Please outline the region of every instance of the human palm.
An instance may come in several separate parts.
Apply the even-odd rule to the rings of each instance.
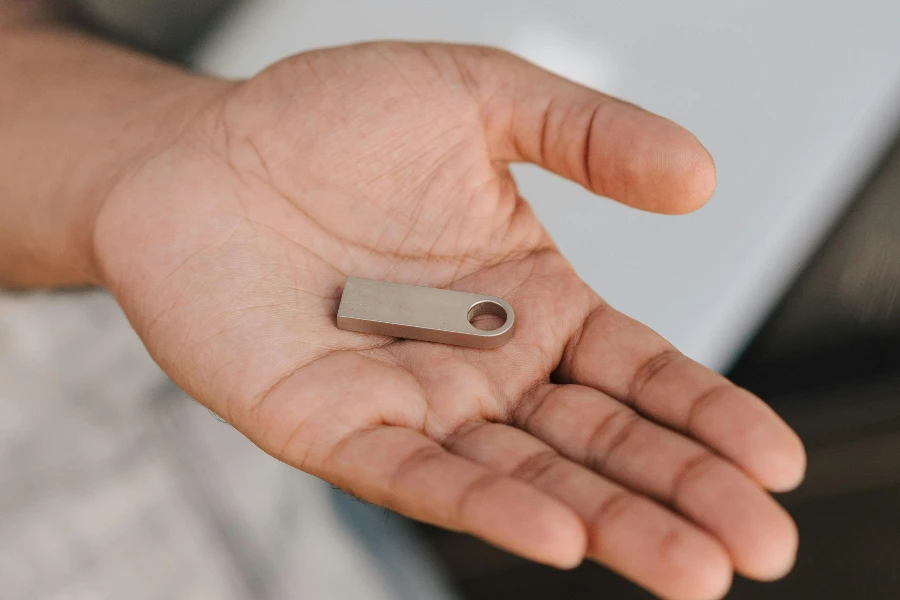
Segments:
[[[155,359],[177,383],[275,457],[364,498],[421,520],[468,532],[534,560],[567,568],[592,557],[666,598],[709,598],[725,593],[733,568],[753,578],[774,578],[791,568],[797,533],[789,517],[763,489],[789,489],[801,478],[805,461],[798,439],[762,402],[681,355],[650,330],[613,310],[579,279],[520,196],[507,168],[511,161],[533,161],[602,194],[644,209],[676,213],[699,207],[712,192],[715,171],[706,152],[690,134],[668,121],[548,74],[514,57],[488,49],[434,45],[371,44],[309,53],[284,60],[247,82],[224,85],[199,110],[194,104],[178,136],[121,178],[99,212],[93,238],[103,276]],[[516,308],[517,326],[511,342],[495,350],[476,350],[337,330],[334,315],[348,275],[502,296]]]

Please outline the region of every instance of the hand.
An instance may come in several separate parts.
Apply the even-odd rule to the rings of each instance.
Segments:
[[[440,45],[371,44],[306,53],[280,62],[245,83],[221,84],[199,110],[195,102],[178,135],[120,179],[99,210],[93,237],[98,268],[155,359],[177,383],[275,457],[366,499],[417,519],[468,532],[527,558],[562,567],[574,567],[587,555],[666,598],[714,598],[727,591],[733,569],[749,577],[768,580],[782,575],[792,566],[798,537],[790,517],[764,490],[788,490],[801,480],[806,459],[799,440],[762,401],[685,357],[652,331],[610,308],[573,272],[517,191],[507,164],[530,161],[637,208],[666,213],[682,213],[701,206],[713,192],[715,175],[709,155],[690,133],[663,119],[552,75],[509,55],[489,49]],[[335,328],[336,307],[347,275],[492,294],[511,301],[519,321],[512,341],[497,350],[478,350],[346,332]]]

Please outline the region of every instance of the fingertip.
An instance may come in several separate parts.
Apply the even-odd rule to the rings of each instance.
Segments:
[[[673,576],[666,582],[668,589],[664,596],[670,600],[718,600],[727,594],[731,586],[733,578],[733,567],[730,557],[722,546],[707,535],[698,533],[680,536],[680,543],[672,549],[672,553],[678,556],[671,556],[672,565],[677,565],[678,576]]]
[[[716,552],[712,554],[703,568],[702,577],[698,582],[696,595],[691,597],[698,599],[718,600],[724,597],[730,589],[733,581],[733,567],[730,559],[722,548],[716,544]]]
[[[579,566],[583,561],[587,551],[588,538],[586,529],[580,518],[569,510],[565,509],[550,524],[545,547],[550,551],[550,560],[544,561],[549,565],[565,570],[570,570]]]
[[[562,569],[571,569],[582,563],[587,547],[587,532],[583,522],[569,507],[550,497],[515,480],[509,484],[509,499],[503,503],[505,508],[501,513],[496,510],[496,505],[477,518],[481,523],[476,525],[472,532],[486,540],[530,560]]]
[[[779,580],[791,572],[796,562],[798,546],[798,536],[796,532],[796,528],[793,528],[793,541],[786,542],[790,547],[790,551],[774,552],[759,563],[755,569],[743,573],[746,577],[760,581],[767,582]]]
[[[783,544],[786,549],[781,556],[781,560],[774,560],[769,571],[769,576],[768,581],[780,579],[787,575],[793,568],[796,562],[799,548],[799,531],[795,522],[788,516],[789,527],[786,530],[785,537]]]
[[[708,402],[703,410],[694,413],[691,430],[718,452],[736,464],[761,486],[772,492],[785,492],[794,489],[802,482],[805,475],[807,460],[803,443],[800,438],[772,407],[750,392],[739,388],[729,388],[717,396],[715,402]]]
[[[506,548],[530,560],[562,570],[571,570],[581,565],[585,556],[585,543],[575,535],[573,530],[567,531],[558,531],[552,536],[547,536],[539,546],[527,549]]]
[[[716,167],[710,154],[694,135],[674,122],[636,106],[558,77],[517,58],[510,63],[510,55],[498,54],[506,64],[503,73],[516,73],[517,77],[504,87],[496,74],[478,68],[485,85],[496,89],[486,94],[482,113],[488,115],[486,131],[492,158],[507,161],[529,161],[583,185],[592,192],[642,210],[665,214],[684,214],[698,209],[710,199],[716,187]],[[499,84],[505,93],[495,91]]]
[[[769,476],[762,482],[768,490],[778,493],[789,492],[799,487],[805,479],[807,464],[807,455],[801,439],[794,433],[790,431],[791,435],[786,437],[783,448],[780,452],[774,453],[769,462],[771,463],[768,469]]]
[[[780,579],[788,574],[792,569],[796,561],[799,543],[799,533],[796,525],[787,512],[782,509],[783,515],[779,524],[775,527],[767,527],[767,534],[752,554],[743,558],[737,565],[739,572],[746,577],[760,581],[772,581]]]
[[[728,551],[735,571],[749,578],[765,581],[780,578],[791,569],[796,557],[798,542],[797,528],[790,514],[745,473],[725,461],[711,462],[701,478],[696,478],[693,485],[686,487],[675,505],[683,513],[715,536]]]
[[[685,214],[698,210],[710,200],[716,188],[717,176],[715,163],[710,153],[691,132],[676,124],[672,123],[663,146],[667,150],[659,155],[660,165],[656,166],[660,174],[660,204],[650,210],[666,214]]]
[[[787,553],[782,561],[772,569],[770,579],[767,581],[772,581],[780,579],[788,575],[793,569],[797,560],[799,548],[799,531],[795,523],[791,520],[791,539],[789,543],[791,550]]]
[[[727,448],[726,454],[736,460],[758,483],[771,492],[788,492],[798,487],[805,477],[807,462],[806,452],[802,440],[780,416],[768,405],[753,396],[752,401],[745,404],[742,416],[745,429],[741,435],[734,436]]]

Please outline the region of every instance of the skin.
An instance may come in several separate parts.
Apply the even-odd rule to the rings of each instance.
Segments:
[[[734,571],[757,580],[777,579],[792,567],[797,547],[796,526],[768,492],[792,489],[801,481],[806,463],[800,440],[764,402],[684,356],[651,330],[614,310],[581,281],[518,193],[507,165],[530,161],[634,208],[675,215],[701,207],[713,193],[716,172],[709,154],[689,132],[660,117],[555,76],[513,56],[488,48],[443,45],[378,43],[316,51],[284,59],[248,81],[230,82],[192,75],[62,31],[21,27],[6,36],[1,50],[0,139],[20,138],[16,149],[4,142],[6,186],[0,199],[0,278],[14,287],[98,284],[110,289],[155,360],[175,382],[274,457],[363,498],[416,519],[463,531],[527,558],[566,569],[587,558],[601,562],[663,598],[697,600],[724,596]],[[517,309],[514,339],[497,350],[477,350],[340,331],[334,326],[337,306],[347,275],[490,294],[505,298]],[[36,134],[56,153],[53,162],[31,150]],[[35,115],[58,120],[59,127],[42,130]],[[32,117],[21,117],[26,93]],[[53,102],[66,85],[67,103]]]

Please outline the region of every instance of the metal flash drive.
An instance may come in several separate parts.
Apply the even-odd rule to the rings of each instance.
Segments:
[[[337,316],[338,329],[479,348],[495,348],[504,344],[512,337],[515,317],[512,306],[500,298],[478,294],[349,277],[344,288]],[[492,330],[481,330],[473,326],[469,320],[483,314],[492,314],[506,321],[499,328]]]

